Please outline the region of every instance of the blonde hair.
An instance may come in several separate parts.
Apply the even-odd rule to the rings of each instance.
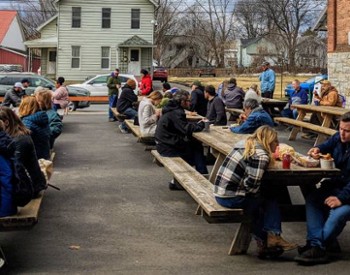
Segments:
[[[34,94],[36,99],[38,102],[41,109],[45,111],[48,110],[52,109],[52,93],[49,89],[43,88],[36,90]]]
[[[259,127],[252,135],[247,138],[245,145],[245,149],[243,155],[243,159],[247,159],[256,153],[256,145],[257,143],[261,145],[262,146],[264,150],[268,152],[270,156],[270,161],[272,158],[271,144],[275,141],[279,142],[278,141],[278,138],[276,130],[275,130],[269,126],[266,125]]]
[[[152,92],[146,97],[152,100],[159,100],[163,98],[163,96],[161,92],[159,91],[154,91]]]
[[[23,98],[20,104],[18,112],[20,117],[22,117],[30,115],[35,113],[40,110],[40,108],[39,104],[34,96],[28,96]]]

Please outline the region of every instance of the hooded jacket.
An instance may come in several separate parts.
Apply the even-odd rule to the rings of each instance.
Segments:
[[[185,112],[182,106],[177,102],[171,99],[168,104],[162,109],[162,115],[159,120],[156,129],[155,136],[157,151],[162,155],[170,156],[174,156],[179,155],[179,152],[185,150],[187,140],[192,137],[192,133],[202,131],[204,127],[204,122],[194,123],[190,123],[187,121]]]
[[[10,107],[12,103],[13,108],[14,107],[18,107],[21,102],[22,98],[25,94],[25,92],[23,89],[21,92],[17,92],[16,93],[15,88],[10,89],[12,90],[6,92],[3,103],[1,104],[4,106]]]
[[[229,84],[228,84],[227,88],[223,93],[222,97],[225,104],[228,108],[237,108],[242,109],[243,107],[243,103],[245,95],[244,91],[239,87],[232,83],[231,83]]]
[[[133,103],[138,101],[138,97],[135,94],[133,90],[129,85],[125,84],[123,88],[120,96],[117,102],[117,110],[118,112],[123,114],[128,108],[132,108],[133,107]]]
[[[191,92],[191,98],[190,111],[194,112],[194,111],[198,113],[198,114],[202,116],[206,116],[207,110],[207,101],[204,96],[204,88],[200,86]]]
[[[21,118],[23,123],[31,132],[31,136],[34,143],[35,148],[38,159],[42,158],[50,160],[50,130],[49,126],[48,117],[45,111],[40,111],[35,113]]]

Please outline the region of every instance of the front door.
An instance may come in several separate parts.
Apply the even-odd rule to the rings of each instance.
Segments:
[[[56,49],[49,49],[48,54],[48,59],[47,74],[55,74],[56,72],[56,59],[57,53]]]
[[[140,49],[130,49],[129,53],[130,59],[128,66],[128,72],[133,75],[138,76],[140,75],[141,66]]]

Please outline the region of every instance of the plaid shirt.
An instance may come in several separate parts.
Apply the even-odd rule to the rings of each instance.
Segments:
[[[245,196],[249,194],[253,195],[258,193],[260,186],[262,177],[269,164],[270,159],[269,154],[258,145],[257,144],[255,154],[247,159],[243,159],[244,148],[234,148],[224,161],[219,170],[215,181],[214,190],[215,196],[225,198],[240,196]]]

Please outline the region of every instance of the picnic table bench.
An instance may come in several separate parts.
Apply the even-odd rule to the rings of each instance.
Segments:
[[[241,221],[239,228],[237,229],[228,253],[230,255],[246,254],[251,240],[250,229],[250,221],[244,214],[243,209],[234,209],[223,207],[216,202],[213,192],[213,184],[206,178],[192,167],[180,157],[162,157],[156,150],[152,150],[151,153],[157,161],[159,163],[166,168],[169,173],[175,178],[195,201],[198,205],[196,212],[197,215],[206,215],[210,217],[237,217],[237,219]]]
[[[123,122],[127,117],[127,116],[118,112],[116,108],[110,108],[114,116],[118,121]]]
[[[140,126],[136,125],[134,125],[134,120],[128,119],[127,119],[124,121],[126,125],[131,131],[136,138],[137,136],[137,142],[145,143],[149,143],[153,144],[154,142],[154,137],[144,137],[141,135]]]

